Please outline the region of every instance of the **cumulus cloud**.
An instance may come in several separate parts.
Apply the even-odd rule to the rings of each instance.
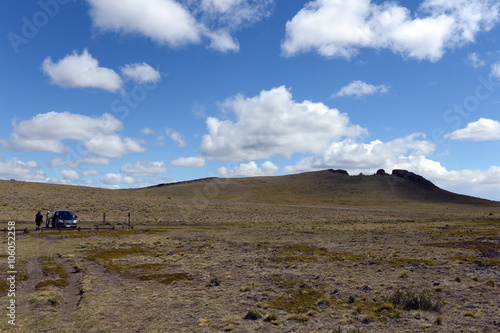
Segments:
[[[142,83],[159,82],[161,78],[160,72],[155,69],[146,63],[142,63],[128,64],[120,68],[122,75],[135,81],[138,83]]]
[[[123,126],[121,121],[109,114],[104,114],[99,117],[93,117],[65,112],[51,112],[38,114],[31,119],[13,123],[14,129],[9,140],[1,140],[0,143],[4,148],[17,151],[41,151],[57,153],[67,153],[71,150],[62,142],[69,139],[82,142],[85,152],[93,157],[110,158],[123,156],[127,154],[145,151],[140,140],[129,138],[122,138],[117,132],[121,131]]]
[[[500,4],[495,0],[424,0],[415,15],[407,8],[401,6],[397,3],[388,1],[378,4],[368,0],[351,1],[347,0],[315,0],[306,4],[286,25],[286,35],[281,47],[285,55],[292,56],[300,52],[317,51],[321,56],[350,58],[357,55],[361,48],[388,49],[405,57],[423,60],[437,61],[442,57],[447,49],[473,42],[478,33],[491,30],[499,22]]]
[[[54,63],[49,56],[42,62],[42,69],[45,74],[49,76],[51,83],[64,88],[96,88],[105,90],[111,92],[123,92],[124,83],[122,77],[112,69],[99,66],[99,62],[85,49],[81,55],[74,51],[58,61]],[[158,83],[161,79],[161,73],[146,63],[141,63],[127,64],[119,68],[124,79],[128,79],[140,84],[147,83]]]
[[[271,176],[276,174],[279,169],[275,164],[270,161],[266,161],[259,167],[256,162],[252,161],[248,163],[243,163],[231,169],[225,167],[221,167],[216,170],[216,174],[217,174],[223,177],[244,177],[267,176]]]
[[[198,168],[206,166],[205,165],[205,159],[201,157],[181,157],[171,162],[171,164],[175,166],[190,167],[194,167]]]
[[[456,130],[444,136],[447,138],[458,140],[486,141],[491,140],[500,140],[500,122],[492,119],[481,118],[475,122],[469,123],[465,128]]]
[[[441,187],[451,191],[492,198],[498,198],[498,186],[500,186],[500,167],[493,166],[486,170],[448,170],[437,161],[432,160],[429,156],[434,152],[435,145],[425,139],[425,134],[415,133],[405,137],[386,142],[378,140],[367,143],[360,143],[350,139],[346,139],[339,142],[334,142],[323,152],[303,158],[297,164],[284,167],[284,172],[290,173],[331,168],[339,168],[348,170],[350,174],[362,173],[367,174],[372,174],[381,167],[387,171],[395,169],[406,169],[423,176]]]
[[[222,52],[235,51],[239,51],[239,44],[228,32],[224,31],[216,31],[214,32],[207,32],[207,36],[210,38],[210,42],[209,47],[214,50]]]
[[[64,169],[59,172],[61,176],[62,176],[64,180],[74,181],[79,179],[80,177],[80,176],[76,170],[72,170]]]
[[[87,170],[83,170],[81,174],[83,175],[81,176],[97,176],[101,174],[101,171],[97,169],[89,169]]]
[[[250,25],[261,20],[261,19],[269,16],[271,12],[270,8],[273,4],[275,0],[202,0],[200,6],[202,13],[202,19],[206,22],[224,27],[225,26],[231,28],[231,30]]]
[[[288,157],[296,153],[316,153],[327,147],[334,140],[344,137],[357,137],[367,134],[367,130],[359,126],[350,124],[348,116],[321,103],[316,103],[306,100],[300,103],[294,101],[290,92],[286,87],[282,86],[268,91],[262,91],[258,96],[249,98],[239,95],[228,99],[220,104],[225,113],[234,117],[235,121],[228,119],[223,120],[212,117],[206,119],[208,134],[203,136],[200,150],[204,158],[232,161],[268,158],[275,155],[280,155]]]
[[[355,96],[359,98],[366,95],[383,94],[388,93],[388,87],[385,85],[373,85],[366,83],[362,81],[357,80],[352,82],[346,86],[342,87],[338,92],[333,94],[332,97]]]
[[[448,171],[440,175],[429,176],[429,179],[433,179],[436,185],[443,187],[458,193],[466,193],[469,195],[473,195],[485,198],[491,198],[499,200],[498,191],[500,184],[500,166],[492,166],[486,170],[470,170]]]
[[[172,140],[180,147],[182,147],[186,146],[186,143],[182,134],[172,129],[167,129],[166,131],[166,135]]]
[[[376,140],[369,143],[359,143],[352,139],[347,139],[337,142],[332,142],[327,149],[316,155],[304,158],[294,165],[285,167],[284,172],[298,172],[330,168],[338,168],[347,169],[353,172],[371,172],[380,168],[388,168],[388,169],[412,165],[410,170],[422,170],[432,166],[436,170],[441,170],[440,165],[432,165],[432,161],[426,160],[426,155],[434,150],[434,144],[422,139],[426,136],[420,133],[416,133],[406,137],[387,142]]]
[[[122,166],[120,170],[123,173],[129,176],[136,177],[146,177],[153,176],[159,174],[165,173],[168,171],[167,167],[164,162],[158,161],[152,162],[154,161],[139,161],[134,164],[127,163]]]
[[[109,158],[119,158],[131,153],[140,153],[145,151],[142,141],[127,137],[123,138],[119,135],[113,134],[107,135],[97,134],[83,142],[83,146],[88,153],[92,155],[97,155]]]
[[[112,173],[108,173],[101,177],[100,180],[103,184],[110,185],[128,184],[129,185],[134,184],[135,181],[133,177],[123,175],[123,174]]]
[[[85,49],[80,56],[75,50],[72,54],[67,54],[64,58],[54,63],[49,56],[43,61],[42,68],[45,73],[50,77],[51,83],[66,88],[97,88],[106,90],[112,92],[120,91],[123,83],[121,78],[114,70],[104,67],[100,67],[98,61]]]
[[[472,67],[477,68],[481,67],[485,65],[485,61],[481,59],[481,58],[476,52],[469,54],[468,59],[468,60]]]
[[[94,26],[101,30],[129,34],[138,34],[148,38],[160,44],[164,44],[174,47],[178,47],[189,44],[199,44],[205,40],[209,40],[209,47],[222,52],[239,50],[239,45],[232,35],[237,30],[254,23],[269,15],[269,10],[274,0],[205,0],[199,1],[185,0],[180,3],[174,0],[145,0],[141,1],[129,0],[111,0],[105,1],[87,0],[91,8],[90,13]]]
[[[46,181],[46,176],[44,172],[40,166],[34,161],[23,162],[17,158],[7,159],[0,157],[0,178],[5,179],[11,179],[27,181]]]
[[[173,0],[146,0],[142,1],[128,0],[110,0],[106,1],[94,0],[87,0],[91,8],[90,12],[94,26],[105,31],[111,31],[123,33],[130,33],[134,34],[139,33],[159,43],[165,43],[174,46],[198,42],[201,37],[201,26],[185,7]]]

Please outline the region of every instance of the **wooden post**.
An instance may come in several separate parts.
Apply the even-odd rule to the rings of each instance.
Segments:
[[[103,216],[103,225],[105,225],[106,219],[106,214],[104,211]]]
[[[131,222],[130,218],[131,216],[130,212],[128,212],[128,223],[129,227],[130,227]]]

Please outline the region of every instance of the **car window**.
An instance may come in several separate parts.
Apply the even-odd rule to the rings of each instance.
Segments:
[[[59,218],[65,220],[73,220],[75,219],[75,215],[71,212],[66,211],[62,212],[59,212]]]

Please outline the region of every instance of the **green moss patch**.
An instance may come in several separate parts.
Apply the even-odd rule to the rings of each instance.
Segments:
[[[49,257],[44,257],[41,264],[42,266],[42,271],[45,276],[49,276],[54,275],[58,276],[63,279],[65,279],[69,277],[69,275],[65,270],[61,263],[56,262]]]
[[[280,289],[284,291],[283,295],[276,296],[269,299],[264,303],[266,307],[280,310],[284,310],[290,313],[304,313],[317,307],[320,300],[322,300],[325,294],[320,285],[313,285],[307,284],[303,279],[285,279],[281,274],[274,274],[269,277],[270,282]]]
[[[63,288],[69,286],[69,284],[68,280],[61,278],[58,279],[44,280],[40,282],[35,286],[35,290],[40,290],[48,288],[53,287]]]
[[[284,310],[290,313],[304,313],[311,309],[316,308],[318,303],[324,296],[324,292],[310,287],[306,287],[295,290],[288,294],[274,297],[268,300],[266,304],[268,307],[280,310]]]
[[[360,256],[343,253],[335,253],[328,251],[326,248],[299,244],[294,245],[278,247],[271,247],[274,251],[273,255],[267,259],[276,262],[291,262],[295,261],[308,262],[313,262],[321,259],[325,259],[333,261],[345,261],[349,260],[354,261],[359,261],[364,257]],[[263,246],[259,244],[261,248]]]
[[[182,272],[178,273],[165,272],[171,265],[164,263],[137,263],[133,261],[139,260],[138,256],[154,257],[159,255],[158,248],[142,244],[135,244],[133,245],[126,245],[118,247],[100,247],[86,250],[86,259],[96,261],[105,267],[107,273],[117,274],[128,279],[136,279],[144,281],[157,281],[166,284],[170,284],[177,281],[186,280],[193,280],[192,274]]]
[[[363,316],[362,321],[365,322],[375,321],[384,322],[389,318],[393,319],[399,317],[402,312],[398,311],[392,303],[366,302],[356,301],[352,304],[356,307],[355,311]]]

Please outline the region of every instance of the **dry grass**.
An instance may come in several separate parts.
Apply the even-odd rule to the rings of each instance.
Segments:
[[[81,188],[67,187],[68,195],[51,197],[40,196],[32,189],[14,187],[2,192],[3,198],[16,194],[31,207],[55,206],[74,209],[82,219],[82,226],[92,226],[96,221],[87,219],[105,209],[107,216],[124,216],[132,210],[134,229],[90,231],[34,231],[33,223],[17,222],[16,229],[30,228],[30,234],[17,236],[18,287],[16,296],[19,332],[253,332],[388,332],[388,326],[392,332],[494,332],[498,330],[499,285],[500,279],[498,260],[500,209],[493,207],[418,204],[419,210],[402,206],[389,208],[321,206],[318,201],[294,206],[229,202],[196,200],[185,205],[178,188],[166,197],[161,187],[147,190],[113,191],[89,189],[95,196],[84,196]],[[8,221],[25,213],[6,205],[1,218]],[[4,319],[0,324],[1,332],[10,328]],[[144,221],[135,214],[140,211],[147,211]],[[5,257],[0,267],[6,272]],[[249,183],[245,186],[258,187],[258,183]],[[293,200],[304,200],[297,194]]]

